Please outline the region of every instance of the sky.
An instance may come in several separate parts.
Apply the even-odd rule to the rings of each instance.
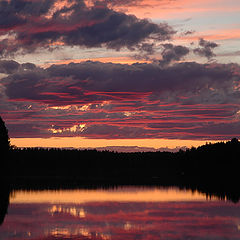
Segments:
[[[79,147],[132,146],[155,148],[187,146],[196,146],[209,142],[229,140],[240,135],[240,52],[239,48],[240,36],[240,2],[236,0],[99,0],[0,0],[0,114],[8,129],[12,144],[19,146],[68,147]]]

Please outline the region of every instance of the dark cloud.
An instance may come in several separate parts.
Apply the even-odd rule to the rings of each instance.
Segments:
[[[151,61],[152,62],[156,60],[152,57],[152,53],[153,55],[156,51],[156,47],[157,48],[155,43],[141,43],[143,44],[138,44],[137,49],[138,47],[138,53],[134,55],[133,56],[134,59],[138,60],[142,60],[144,59],[148,61]]]
[[[124,13],[115,11],[105,6],[98,6],[98,2],[92,7],[87,7],[83,1],[79,0],[72,4],[55,11],[52,15],[47,16],[52,8],[54,1],[30,1],[24,0],[18,1],[13,0],[0,2],[0,34],[4,35],[8,34],[10,35],[0,42],[0,54],[7,55],[20,51],[25,52],[31,52],[41,47],[46,47],[48,48],[56,42],[61,42],[65,45],[72,46],[78,46],[90,48],[93,47],[105,47],[117,50],[125,47],[131,50],[137,49],[139,44],[141,44],[148,40],[161,41],[171,38],[174,33],[173,29],[166,23],[157,24],[153,23],[146,19],[139,19],[133,15],[128,15]]]
[[[183,31],[182,35],[185,36],[194,34],[196,32],[193,30],[189,30],[184,32]]]
[[[164,50],[162,52],[162,60],[161,60],[158,62],[162,65],[165,65],[171,63],[173,61],[178,61],[180,60],[190,52],[189,48],[179,45],[175,46],[172,44],[163,44]]]
[[[35,65],[31,63],[27,63],[19,64],[18,62],[11,60],[0,60],[0,73],[8,74],[12,74],[18,71],[27,70],[32,70],[36,68],[36,66]]]
[[[200,46],[206,48],[215,48],[219,45],[213,42],[207,41],[202,38],[200,38],[199,43]]]
[[[77,136],[86,137],[92,139],[145,139],[143,138],[152,139],[178,139],[185,140],[189,139],[196,140],[228,140],[235,137],[239,138],[240,134],[240,127],[239,122],[216,123],[212,122],[201,123],[200,120],[194,124],[191,123],[192,127],[187,127],[183,120],[177,127],[168,128],[157,125],[147,124],[140,126],[129,124],[129,126],[122,126],[114,125],[110,122],[102,121],[97,124],[87,123],[81,123],[81,116],[78,124],[76,119],[68,124],[70,125],[66,127],[61,118],[56,118],[54,123],[53,118],[50,122],[44,121],[35,121],[33,124],[33,118],[30,122],[20,123],[8,122],[7,126],[9,130],[10,137],[36,137],[40,138],[45,137],[70,137]],[[66,117],[66,122],[69,121]],[[62,125],[57,125],[62,123]]]
[[[9,74],[16,72],[19,69],[20,65],[20,64],[15,61],[11,60],[0,60],[0,73]]]
[[[216,55],[214,54],[213,49],[219,46],[217,43],[204,40],[203,38],[200,38],[199,42],[199,46],[201,47],[193,49],[194,53],[207,58],[210,59]]]
[[[200,38],[197,48],[191,49],[187,47],[170,43],[164,44],[165,39],[170,41],[175,32],[167,23],[156,24],[147,19],[140,19],[133,15],[127,15],[124,6],[135,6],[142,7],[148,2],[140,0],[111,0],[94,1],[89,6],[82,0],[1,0],[0,5],[0,57],[7,57],[17,54],[31,53],[37,50],[51,50],[63,46],[90,48],[102,47],[117,50],[125,48],[136,53],[136,58],[147,59],[153,63],[118,64],[87,61],[87,62],[56,65],[44,68],[39,67],[29,63],[20,64],[11,60],[0,60],[0,114],[6,121],[11,137],[41,137],[64,136],[81,136],[91,138],[104,138],[108,139],[125,138],[211,139],[228,139],[234,137],[240,137],[239,127],[240,111],[240,67],[236,64],[201,64],[194,62],[181,62],[190,52],[210,59],[215,56],[214,51],[218,44]],[[153,60],[153,56],[161,50],[162,60]],[[194,31],[186,31],[181,35],[189,35]]]
[[[19,137],[39,137],[44,136],[49,137],[51,136],[47,133],[48,132],[40,129],[48,128],[48,126],[43,123],[39,123],[35,122],[36,123],[30,123],[26,122],[24,123],[13,123],[7,124],[8,131],[11,133],[15,133],[14,134],[13,136],[18,138]]]
[[[9,75],[1,79],[0,86],[0,114],[7,120],[10,136],[48,137],[53,136],[82,136],[90,138],[104,138],[108,139],[117,138],[158,138],[181,139],[228,139],[232,137],[239,137],[240,99],[239,85],[240,81],[240,65],[228,64],[200,64],[192,62],[161,66],[155,63],[135,64],[129,65],[86,61],[87,62],[56,65],[43,69],[30,64],[13,64],[15,70],[10,73],[9,67],[5,67]],[[27,124],[25,134],[23,124]]]
[[[3,32],[5,30],[12,30],[19,26],[21,26],[27,23],[28,19],[26,18],[37,17],[47,13],[52,6],[55,1],[56,0],[39,0],[35,1],[21,0],[3,0],[1,1],[0,2],[0,32]]]
[[[46,69],[36,68],[26,71],[19,71],[3,79],[7,96],[11,99],[22,99],[58,105],[59,104],[85,102],[91,101],[124,100],[134,100],[148,97],[153,101],[158,99],[169,101],[180,101],[186,104],[207,102],[212,103],[239,103],[239,92],[237,87],[239,83],[239,76],[235,71],[237,66],[230,64],[225,65],[221,64],[216,65],[206,64],[205,65],[192,62],[176,64],[168,67],[162,67],[157,64],[138,64],[129,65],[106,63],[88,61],[76,64],[72,63],[67,65],[54,65]],[[186,97],[180,100],[181,95]]]
[[[154,53],[155,51],[154,46],[155,48],[155,44],[153,43],[144,43],[140,45],[139,46],[140,53],[141,51],[142,53],[150,55]]]
[[[193,139],[199,139],[206,140],[211,139],[222,140],[220,139],[229,140],[230,138],[237,137],[237,139],[240,135],[240,123],[239,121],[235,121],[233,122],[224,122],[220,123],[212,122],[206,122],[195,124],[189,124],[189,127],[184,126],[184,124],[173,124],[175,125],[174,129],[173,127],[169,127],[165,128],[160,124],[149,124],[148,128],[156,129],[154,130],[159,129],[161,132],[162,136],[169,134],[170,132],[172,136],[175,136],[175,138],[184,139],[192,138]],[[184,129],[184,135],[183,132],[183,127]],[[171,126],[171,124],[168,125]],[[175,126],[178,125],[178,127]]]
[[[31,63],[25,63],[21,64],[21,67],[25,70],[34,70],[36,67],[36,65]]]

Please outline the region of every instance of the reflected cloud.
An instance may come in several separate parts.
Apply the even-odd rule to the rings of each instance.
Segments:
[[[57,227],[59,228],[55,228],[45,231],[44,236],[45,234],[46,239],[53,237],[58,239],[61,238],[74,240],[85,239],[94,239],[105,240],[109,240],[111,239],[111,235],[109,234],[94,232],[87,228],[82,227],[75,229],[71,229],[63,228]]]
[[[144,228],[145,227],[135,224],[132,223],[128,221],[124,224],[123,228],[125,231],[138,230],[143,230]]]
[[[81,218],[85,218],[86,214],[85,210],[83,208],[69,207],[67,207],[54,205],[47,211],[53,216],[54,214],[63,213],[70,214],[70,215]]]
[[[4,223],[0,229],[0,238],[6,240],[93,240],[123,240],[142,239],[151,240],[155,239],[182,240],[190,239],[197,240],[220,240],[225,239],[240,240],[240,224],[240,204],[234,204],[230,202],[218,201],[183,201],[173,202],[169,201],[161,202],[141,202],[95,201],[97,202],[71,203],[11,203],[8,214]]]

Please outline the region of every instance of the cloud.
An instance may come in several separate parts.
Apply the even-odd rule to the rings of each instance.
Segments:
[[[227,139],[239,136],[240,85],[240,66],[236,64],[222,64],[214,63],[202,64],[194,62],[184,62],[184,58],[190,53],[205,57],[210,60],[215,56],[214,51],[218,46],[215,42],[207,41],[200,37],[198,47],[175,45],[170,42],[175,34],[174,29],[166,23],[155,24],[148,19],[141,19],[126,13],[128,7],[144,7],[149,2],[141,0],[104,0],[100,1],[68,0],[1,0],[0,5],[0,56],[6,60],[0,60],[0,114],[6,121],[11,137],[23,137],[79,136],[93,138],[153,138],[186,139]],[[147,59],[149,63],[136,63],[131,65],[96,62],[91,61],[76,63],[54,65],[43,68],[30,63],[19,63],[9,59],[16,56],[20,59],[21,54],[43,52],[59,49],[58,56],[62,54],[67,56],[80,48],[84,49],[95,48],[87,56],[99,48],[132,52],[136,58]],[[194,32],[181,29],[180,37],[189,35]],[[164,4],[172,0],[163,0]],[[152,58],[160,54],[157,60]]]
[[[183,124],[176,124],[175,123],[176,127],[171,127],[170,128],[171,124],[166,124],[167,127],[165,128],[160,124],[150,124],[149,127],[153,129],[157,129],[161,130],[161,133],[164,137],[164,132],[166,135],[170,133],[177,138],[182,139],[186,139],[190,138],[194,139],[211,140],[209,139],[223,140],[227,140],[231,138],[233,138],[237,136],[237,139],[240,135],[240,122],[238,121],[234,121],[232,122],[221,123],[211,122],[204,122],[202,123],[198,122],[198,124],[188,124],[188,127],[182,123]],[[184,129],[184,135],[183,132],[183,127]],[[179,137],[176,136],[178,135]]]
[[[6,121],[11,137],[22,137],[81,136],[91,138],[121,139],[126,138],[157,138],[180,139],[227,139],[240,136],[239,127],[240,91],[239,87],[240,79],[240,67],[236,64],[201,64],[193,62],[185,62],[162,66],[156,63],[138,63],[130,65],[87,61],[87,62],[53,65],[45,69],[29,64],[19,64],[11,62],[0,62],[0,66],[4,66],[9,75],[2,78],[0,84],[0,113]],[[9,65],[13,67],[11,72]]]
[[[20,24],[24,22],[19,20],[24,19],[24,16],[40,16],[44,14],[46,14],[56,1],[57,0],[7,0],[3,0],[0,2],[1,22],[1,27],[5,27],[7,28],[11,26],[16,26],[17,23]],[[17,21],[9,21],[12,19],[17,19]],[[5,22],[3,17],[3,16],[5,16]]]
[[[203,38],[200,38],[199,42],[199,46],[201,47],[196,48],[193,50],[195,54],[206,57],[206,58],[210,59],[216,55],[213,53],[213,49],[219,46],[217,43],[204,40]]]
[[[15,61],[11,60],[0,60],[0,73],[9,74],[16,72],[19,69],[20,65],[20,64]]]
[[[133,15],[128,15],[124,13],[115,11],[105,6],[96,4],[88,8],[82,0],[76,1],[69,5],[66,5],[59,9],[56,8],[56,1],[44,1],[12,0],[10,1],[2,1],[0,4],[0,35],[4,36],[0,42],[0,55],[5,56],[17,53],[21,53],[32,52],[39,48],[47,48],[52,49],[57,46],[77,46],[90,48],[95,47],[104,47],[119,50],[124,47],[131,50],[138,49],[138,45],[150,40],[157,41],[163,41],[169,39],[176,32],[166,23],[155,24],[146,19],[139,19]]]
[[[189,48],[180,45],[174,46],[175,45],[168,43],[170,44],[163,44],[164,50],[162,52],[162,60],[161,60],[158,62],[162,65],[165,65],[171,63],[173,61],[178,61],[180,60],[190,52]]]
[[[187,35],[191,35],[195,33],[195,31],[193,30],[190,30],[186,31],[182,34],[186,36]]]
[[[19,64],[18,62],[11,60],[0,60],[0,73],[7,74],[12,74],[18,71],[23,70],[32,70],[36,68],[36,66],[35,65],[31,63],[27,63]]]
[[[203,194],[192,193],[186,190],[180,191],[176,189],[159,189],[153,186],[152,188],[140,187],[134,187],[113,189],[96,191],[74,192],[79,199],[79,203],[66,203],[66,199],[70,202],[68,193],[62,193],[62,199],[57,198],[57,193],[49,191],[52,203],[31,203],[36,195],[27,199],[27,194],[22,198],[28,201],[27,208],[25,203],[15,203],[17,199],[13,199],[13,203],[9,209],[10,220],[6,218],[6,224],[1,225],[1,233],[10,235],[9,224],[17,230],[18,236],[26,240],[28,232],[34,233],[33,240],[49,240],[64,239],[68,240],[91,239],[139,239],[142,235],[146,239],[166,239],[171,240],[192,238],[198,240],[223,240],[226,234],[233,240],[238,240],[238,234],[237,228],[239,224],[235,217],[239,216],[239,206],[221,201],[205,201]],[[33,221],[32,215],[36,212],[38,215],[37,221]],[[64,222],[64,226],[58,223],[60,221]],[[19,222],[19,215],[23,217]],[[47,199],[41,196],[44,202]],[[38,197],[42,193],[37,193]],[[211,234],[208,233],[211,228]]]
[[[26,71],[19,71],[3,79],[3,82],[6,87],[6,93],[9,99],[21,99],[46,103],[56,105],[71,103],[98,102],[112,100],[133,100],[147,98],[152,101],[155,100],[161,100],[172,101],[177,100],[186,104],[191,101],[202,103],[206,102],[213,103],[239,103],[239,92],[238,88],[239,80],[239,76],[235,69],[240,67],[232,64],[200,64],[192,62],[179,63],[168,67],[163,67],[157,64],[140,64],[138,63],[130,65],[86,61],[81,63],[71,63],[67,65],[54,65],[46,69],[36,68]],[[184,94],[185,97],[181,99]]]

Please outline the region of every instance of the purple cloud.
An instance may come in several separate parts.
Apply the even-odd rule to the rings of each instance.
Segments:
[[[0,41],[0,55],[7,56],[11,54],[18,53],[32,52],[39,48],[51,48],[57,41],[66,46],[77,46],[90,48],[95,47],[104,47],[119,50],[125,47],[131,50],[137,49],[147,40],[162,41],[169,39],[176,32],[166,23],[155,24],[146,19],[139,19],[133,15],[128,15],[124,13],[114,11],[106,6],[96,4],[88,8],[83,0],[76,1],[69,5],[57,10],[51,15],[48,14],[54,7],[56,0],[48,1],[33,1],[23,0],[19,1],[15,0],[7,1],[3,0],[0,4],[0,35],[4,35],[8,34],[8,36]]]
[[[196,48],[193,50],[195,54],[205,57],[209,59],[210,59],[215,56],[217,56],[213,53],[213,49],[219,46],[217,43],[204,40],[203,38],[200,38],[199,42],[199,46],[201,47]]]
[[[0,106],[0,113],[6,121],[11,137],[24,137],[81,136],[92,138],[106,138],[110,139],[123,138],[158,138],[181,139],[229,139],[233,137],[239,137],[240,102],[239,81],[240,83],[239,66],[235,64],[212,64],[184,63],[162,66],[156,63],[127,65],[86,61],[78,64],[54,65],[45,69],[29,64],[13,64],[13,71],[9,70],[10,61],[5,67],[9,75],[1,79],[0,90],[1,101]]]

